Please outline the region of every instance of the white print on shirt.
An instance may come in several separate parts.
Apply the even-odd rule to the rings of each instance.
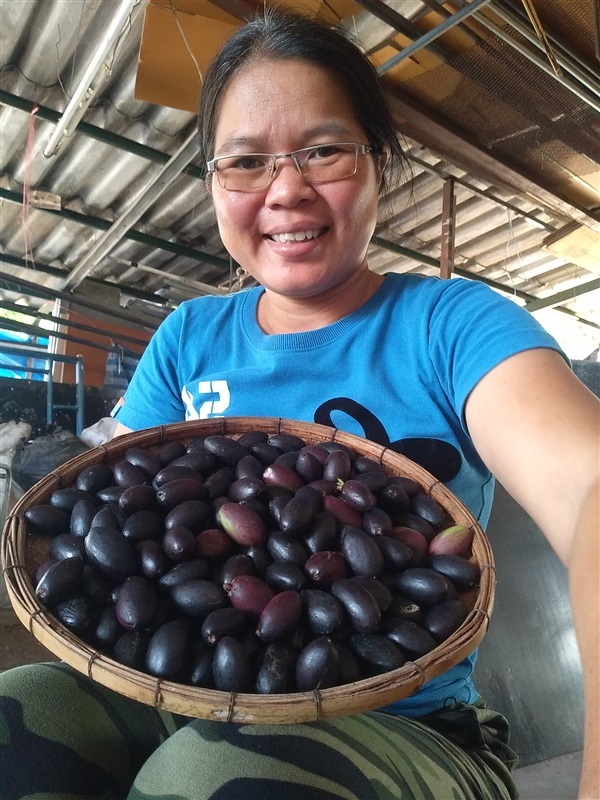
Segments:
[[[219,416],[229,407],[230,401],[230,394],[228,385],[226,380],[216,380],[212,381],[200,381],[198,384],[198,395],[217,395],[217,399],[205,400],[201,405],[198,412],[194,407],[192,393],[184,386],[181,396],[186,407],[186,420],[199,419],[205,419],[211,416]]]

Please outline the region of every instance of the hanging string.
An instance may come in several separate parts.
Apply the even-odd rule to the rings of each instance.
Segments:
[[[35,117],[40,107],[36,104],[30,113],[25,158],[25,163],[23,189],[23,196],[21,212],[21,221],[24,240],[24,258],[26,265],[30,264],[31,268],[35,269],[35,264],[32,249],[32,245],[29,228],[30,195],[31,189],[31,177],[34,154]]]
[[[513,277],[512,272],[508,267],[508,252],[511,242],[515,246],[517,260],[519,269],[522,269],[522,263],[520,247],[514,233],[512,216],[510,208],[507,208],[508,234],[504,252],[504,258],[502,268],[509,279],[515,298],[517,294],[516,286]]]

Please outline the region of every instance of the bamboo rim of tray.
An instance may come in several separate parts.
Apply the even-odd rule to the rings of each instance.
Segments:
[[[331,427],[281,418],[249,417],[225,417],[160,426],[128,434],[76,456],[39,481],[20,498],[7,518],[2,538],[1,556],[8,595],[18,618],[34,637],[53,654],[93,680],[132,699],[179,714],[222,722],[284,724],[316,721],[373,710],[412,695],[427,682],[461,661],[478,646],[486,633],[493,608],[496,577],[493,555],[488,539],[471,513],[443,484],[414,462],[386,447]],[[310,692],[265,695],[216,691],[163,680],[122,665],[83,641],[61,623],[37,600],[30,576],[43,559],[40,550],[48,546],[48,538],[27,535],[24,514],[29,507],[47,502],[53,491],[72,485],[79,472],[91,465],[116,462],[131,446],[157,448],[171,441],[189,442],[192,438],[218,434],[236,436],[250,430],[262,430],[270,434],[285,433],[297,435],[309,443],[336,441],[381,463],[388,473],[412,478],[447,511],[454,523],[471,527],[474,533],[471,558],[480,568],[480,583],[472,592],[460,597],[472,608],[462,625],[445,641],[426,655],[390,672],[353,683]]]

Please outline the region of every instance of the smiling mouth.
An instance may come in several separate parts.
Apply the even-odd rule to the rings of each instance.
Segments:
[[[303,231],[277,233],[267,237],[278,243],[299,242],[318,238],[325,232],[326,228],[320,228],[318,229],[314,229]]]

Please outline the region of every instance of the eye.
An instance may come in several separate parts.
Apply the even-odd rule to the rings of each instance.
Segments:
[[[316,160],[324,160],[334,158],[344,152],[343,148],[339,145],[335,144],[328,144],[315,147],[309,154],[309,158]]]
[[[265,156],[254,154],[247,154],[249,155],[234,156],[224,162],[224,167],[242,171],[247,171],[263,169],[267,166],[267,157]]]

